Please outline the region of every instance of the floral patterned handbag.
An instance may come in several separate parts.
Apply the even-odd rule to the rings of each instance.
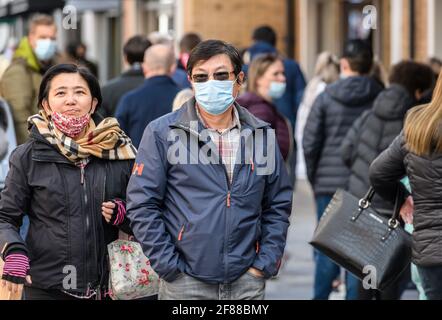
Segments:
[[[109,293],[111,298],[115,300],[129,300],[142,298],[158,294],[159,282],[159,278],[151,266],[148,258],[144,254],[139,243],[132,241],[120,239],[108,244],[108,249],[110,266],[109,283]]]

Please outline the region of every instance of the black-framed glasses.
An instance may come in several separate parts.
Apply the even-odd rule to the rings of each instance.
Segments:
[[[234,73],[234,71],[229,72],[227,71],[221,71],[213,73],[213,78],[214,80],[223,81],[229,80],[230,76],[230,74]],[[198,74],[193,74],[191,77],[193,81],[198,83],[207,82],[209,79],[210,78],[208,74],[205,74],[202,73]]]

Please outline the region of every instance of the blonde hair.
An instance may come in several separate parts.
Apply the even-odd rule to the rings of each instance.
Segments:
[[[281,61],[281,63],[283,59],[274,54],[262,54],[253,59],[249,67],[248,71],[247,92],[258,93],[257,83],[258,79],[262,77],[271,65],[277,61]]]
[[[339,79],[340,68],[338,60],[336,56],[329,52],[325,51],[318,56],[317,61],[315,67],[314,75],[321,78],[321,80],[328,84],[332,83]]]
[[[442,132],[441,128],[442,122],[442,73],[441,71],[434,91],[432,101],[428,104],[416,107],[410,110],[407,115],[404,127],[404,132],[407,149],[419,156],[430,155],[434,152],[438,153],[442,153]]]
[[[33,15],[29,23],[29,33],[30,33],[34,32],[36,27],[40,25],[50,26],[55,25],[55,22],[53,17],[49,15],[45,14],[41,14],[39,13],[34,15]]]

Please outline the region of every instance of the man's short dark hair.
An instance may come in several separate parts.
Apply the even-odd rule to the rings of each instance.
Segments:
[[[242,68],[242,60],[240,55],[237,49],[232,45],[220,40],[207,40],[198,44],[192,51],[189,58],[187,65],[187,70],[189,75],[192,76],[192,71],[195,65],[200,62],[206,61],[215,56],[222,54],[226,54],[230,59],[233,66],[235,75],[237,75],[241,72]]]
[[[349,63],[352,71],[357,72],[362,75],[368,74],[370,72],[373,65],[373,52],[371,46],[367,41],[358,39],[353,39],[355,40],[350,40],[345,43],[344,50],[342,58],[346,59]]]
[[[145,36],[137,35],[128,40],[123,47],[123,51],[129,64],[132,65],[135,63],[142,63],[144,59],[144,54],[147,49],[151,46],[151,42]]]
[[[194,33],[186,33],[181,39],[179,44],[180,50],[181,52],[185,52],[190,53],[202,40],[200,36],[198,34]]]
[[[390,84],[398,84],[406,88],[410,95],[415,99],[415,94],[418,89],[421,93],[431,89],[434,83],[434,77],[432,69],[428,65],[411,61],[403,61],[395,65],[394,65],[390,73],[389,80]]]
[[[261,26],[255,29],[253,33],[252,38],[254,41],[262,41],[267,43],[275,47],[277,38],[276,33],[273,28],[267,25],[263,26]]]

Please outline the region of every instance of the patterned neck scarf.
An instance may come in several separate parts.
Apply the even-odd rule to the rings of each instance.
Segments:
[[[49,143],[57,148],[62,155],[78,166],[87,165],[90,156],[94,156],[98,158],[110,160],[124,160],[135,159],[137,152],[130,139],[122,130],[115,118],[106,118],[96,126],[93,120],[91,119],[86,133],[83,137],[75,140],[67,136],[55,127],[50,118],[44,110],[40,110],[39,114],[34,115],[28,118],[29,127],[35,125],[40,133]]]

